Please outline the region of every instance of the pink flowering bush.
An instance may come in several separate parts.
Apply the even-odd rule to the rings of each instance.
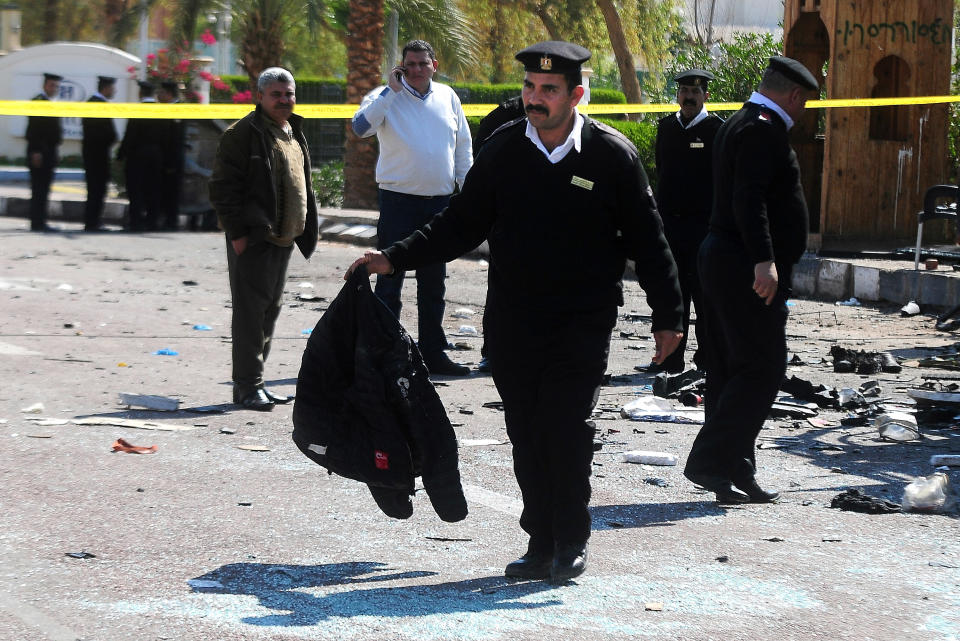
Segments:
[[[203,69],[203,63],[196,59],[196,54],[187,48],[185,42],[183,47],[176,47],[172,49],[164,48],[159,49],[154,53],[147,54],[145,61],[146,79],[157,84],[164,82],[176,82],[186,89],[183,93],[183,97],[186,102],[200,102],[200,96],[191,89],[195,78],[199,78],[210,83],[213,88],[221,91],[230,89],[219,77]],[[138,67],[132,66],[127,69],[132,78],[137,78]],[[209,30],[203,35],[207,35],[216,42]],[[204,42],[210,43],[201,36]]]
[[[203,43],[208,46],[214,45],[218,42],[208,27],[201,35],[200,38]]]

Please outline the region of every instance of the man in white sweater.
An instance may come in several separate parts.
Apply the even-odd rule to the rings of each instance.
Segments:
[[[424,40],[414,40],[404,45],[401,64],[391,70],[388,84],[377,88],[365,97],[352,120],[352,131],[361,137],[378,136],[380,152],[376,173],[379,190],[380,214],[378,225],[378,248],[385,248],[414,232],[445,208],[456,186],[461,186],[472,162],[470,131],[458,97],[450,87],[431,81],[438,65],[433,48]],[[435,375],[463,376],[469,374],[469,368],[452,362],[444,351],[448,343],[442,327],[445,303],[445,262],[439,262],[417,270],[418,344],[428,370]],[[399,317],[401,307],[400,294],[404,278],[404,272],[378,276],[374,292]]]

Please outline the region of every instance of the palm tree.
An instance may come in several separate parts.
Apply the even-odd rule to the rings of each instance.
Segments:
[[[384,0],[349,0],[346,40],[348,56],[347,65],[347,103],[359,104],[365,95],[381,84],[381,67],[383,55]],[[374,137],[361,138],[353,134],[348,120],[344,175],[344,206],[349,208],[378,209],[374,169],[377,158],[377,148]]]

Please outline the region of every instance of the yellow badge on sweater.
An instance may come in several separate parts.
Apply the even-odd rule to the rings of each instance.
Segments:
[[[574,175],[571,180],[571,184],[583,188],[587,190],[592,190],[594,185],[593,182],[580,177]]]

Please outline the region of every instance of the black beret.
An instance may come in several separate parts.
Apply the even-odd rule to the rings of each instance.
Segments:
[[[61,75],[46,73],[43,74],[44,77],[44,81],[54,80],[55,81],[61,81],[64,79]]]
[[[150,82],[142,80],[138,80],[137,83],[140,89],[154,90],[155,86]]]
[[[106,76],[97,76],[98,83],[104,85],[108,85],[115,84],[117,78]]]
[[[774,56],[769,59],[768,68],[772,69],[782,74],[792,81],[809,90],[815,90],[819,88],[818,82],[808,69],[800,62],[791,58],[780,56]]]
[[[524,64],[525,71],[539,73],[565,73],[571,71],[579,71],[581,64],[591,57],[591,53],[588,49],[572,43],[561,41],[545,41],[530,46],[522,50],[515,55],[516,59]]]
[[[706,87],[707,82],[715,79],[715,75],[708,71],[700,69],[690,69],[680,73],[674,77],[674,81],[683,85],[699,85]]]
[[[161,88],[171,93],[178,93],[180,88],[179,82],[173,81],[162,81],[160,84]]]

